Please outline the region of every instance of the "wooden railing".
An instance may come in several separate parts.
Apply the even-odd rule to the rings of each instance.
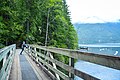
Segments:
[[[16,45],[14,44],[12,45],[11,45],[7,47],[0,49],[0,80],[8,80],[11,68],[13,60],[15,53]]]
[[[62,79],[67,80],[73,80],[72,74],[73,75],[75,75],[80,77],[85,80],[101,80],[97,78],[88,74],[83,72],[76,69],[73,69],[75,68],[71,65],[74,63],[73,59],[78,59],[86,61],[97,64],[112,68],[120,70],[120,57],[114,56],[104,55],[91,53],[79,52],[81,51],[67,49],[57,48],[45,47],[37,45],[29,45],[29,54],[32,58],[33,59],[38,63],[41,65],[42,62],[43,66],[44,66],[48,67],[48,71],[51,71],[60,76]],[[69,65],[65,64],[64,63],[57,60],[51,57],[52,55],[53,54],[58,54],[63,55],[69,57],[69,63],[70,63]],[[50,63],[50,62],[53,63],[58,66],[69,72],[69,75],[67,75],[62,72],[56,68],[53,67]],[[47,55],[45,55],[45,50],[47,53]],[[56,79],[58,79],[57,77]]]

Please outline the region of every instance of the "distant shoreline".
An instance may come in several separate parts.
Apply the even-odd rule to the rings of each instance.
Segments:
[[[97,44],[79,44],[79,47],[120,47],[120,43],[99,43]]]

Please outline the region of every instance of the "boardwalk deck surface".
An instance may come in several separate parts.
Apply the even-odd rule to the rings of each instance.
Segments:
[[[33,63],[31,59],[30,61],[30,59],[27,55],[26,53],[25,55],[24,51],[22,55],[19,55],[19,54],[21,50],[22,49],[17,49],[16,52],[17,54],[15,56],[11,71],[10,77],[9,80],[51,80],[50,77],[47,76],[43,71],[39,69],[35,66],[34,61]],[[34,70],[37,69],[37,71]]]
[[[34,71],[29,63],[26,59],[24,55],[20,55],[20,63],[22,76],[22,80],[38,80],[38,79]]]

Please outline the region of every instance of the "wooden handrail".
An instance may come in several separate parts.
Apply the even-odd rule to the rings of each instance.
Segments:
[[[70,66],[59,61],[55,59],[50,58],[50,57],[45,55],[41,52],[37,51],[33,51],[35,50],[31,48],[36,48],[42,50],[47,51],[51,53],[64,55],[69,57],[70,58],[78,59],[90,62],[97,64],[98,64],[108,67],[120,70],[120,57],[116,56],[103,55],[99,54],[89,53],[82,52],[75,50],[66,49],[50,47],[46,47],[37,45],[29,45],[29,50],[30,48],[31,54],[29,54],[39,61],[43,63],[45,63],[46,66],[54,72],[58,74],[61,77],[66,80],[71,80],[71,78],[67,75],[63,74],[62,72],[57,69],[54,69],[49,63],[42,59],[46,58],[49,61],[56,64],[58,66],[62,68],[70,73],[71,73],[80,77],[86,80],[99,80],[99,79],[88,74],[80,71],[76,69],[73,68],[75,67]]]
[[[0,52],[0,80],[8,80],[11,68],[13,60],[15,53],[16,45],[14,44],[12,45],[11,45],[1,49]]]

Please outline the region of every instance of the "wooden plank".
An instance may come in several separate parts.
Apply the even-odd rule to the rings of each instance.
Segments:
[[[46,62],[40,58],[38,58],[43,64],[44,62],[46,66],[54,72],[58,74],[59,76],[65,80],[70,80],[70,78],[66,75],[57,69],[54,68]]]
[[[5,68],[6,70],[9,64],[10,59],[10,55],[9,57],[6,61],[0,72],[0,79],[1,79],[5,76],[3,75],[7,73],[6,72]]]
[[[45,65],[40,64],[43,62],[36,62],[36,61],[36,59],[33,59],[35,58],[28,53],[28,55],[31,59],[37,63],[37,64],[39,67],[39,68],[43,70],[45,74],[48,74],[46,75],[50,77],[49,78],[53,80],[57,80],[57,78],[49,71],[47,70],[49,69],[45,69],[47,68],[43,66]],[[39,64],[40,65],[38,65],[38,64]]]
[[[81,77],[81,78],[86,80],[86,78],[89,78],[91,80],[100,80],[88,74],[75,69],[72,67],[59,61],[58,61],[47,56],[46,55],[46,59],[53,63],[54,63],[60,67],[71,73],[76,75],[77,76]],[[36,51],[37,52],[34,51],[35,54],[36,52],[40,57],[44,57],[45,55],[40,53]]]
[[[75,74],[77,76],[82,77],[80,78],[87,80],[85,79],[89,77],[89,79],[94,80],[100,80],[96,78],[86,73],[85,73],[73,68],[74,67],[68,66],[68,65],[54,59],[50,59],[52,58],[46,56],[46,59],[52,62],[53,63],[54,63],[64,69],[70,73]],[[44,54],[38,53],[39,56],[44,57]]]
[[[14,43],[13,45],[11,45],[1,49],[0,52],[0,62],[8,53],[8,52],[16,46]]]
[[[4,80],[8,80],[8,78],[9,76],[12,63],[12,60],[10,60],[6,70],[3,76],[3,78]]]
[[[69,66],[74,67],[74,58],[70,58],[69,56]],[[69,71],[69,78],[70,76],[73,80],[74,78],[74,74],[71,74]]]
[[[49,55],[51,59],[54,59],[53,55],[49,52],[47,53],[49,53],[48,57]],[[56,70],[57,68],[57,67],[55,63],[52,63],[53,66]],[[55,73],[56,76],[58,80],[60,80],[60,79],[59,75]]]
[[[40,53],[35,50],[32,50],[33,53],[38,54],[35,56],[37,62],[38,62],[38,56],[37,56]],[[47,52],[47,56],[45,56],[44,54],[42,54],[43,56],[40,57],[42,57],[45,58],[45,61],[46,61],[46,58],[47,56],[51,56],[52,59],[53,59],[53,56],[51,55],[52,54]],[[59,75],[55,73],[55,74],[58,80],[60,80]],[[56,65],[54,63],[52,63],[54,68],[57,69]],[[40,55],[39,55],[40,56]]]
[[[56,64],[67,71],[68,71],[73,74],[82,78],[82,79],[89,80],[87,79],[92,80],[101,80],[99,79],[94,77],[86,73],[85,73],[73,68],[74,67],[71,67],[61,62],[54,59],[49,58],[51,57],[46,57],[47,60],[51,61],[51,62]],[[39,56],[43,57],[45,55],[43,54],[39,54]],[[43,63],[44,63],[41,59],[39,60]],[[64,74],[64,73],[63,72],[63,74]],[[69,77],[69,79],[70,79],[70,78]]]
[[[0,76],[0,80],[8,80],[9,76],[12,63],[14,55],[16,45],[15,44],[13,45],[6,47],[3,49],[2,50],[0,53],[0,60],[3,59],[5,59],[5,61],[2,68],[1,67]],[[5,57],[8,56],[7,58]],[[9,56],[7,55],[9,54]],[[11,53],[9,53],[9,52],[10,52]]]
[[[57,65],[66,70],[73,73],[74,71],[73,72],[73,67],[71,67],[61,62],[51,58],[47,56],[46,55],[46,59],[53,63],[57,64]],[[44,54],[38,53],[39,56],[44,57]]]
[[[0,62],[4,57],[5,59],[5,57],[8,53],[10,50],[10,48],[8,46],[5,50],[0,53]]]
[[[67,75],[66,75],[60,71],[54,68],[46,62],[39,57],[39,59],[38,57],[39,61],[41,61],[43,63],[50,69],[54,72],[58,74],[59,74],[59,76],[66,80],[69,80]],[[42,58],[44,55],[45,54],[42,54]],[[47,60],[47,57],[46,58]]]
[[[55,53],[64,55],[75,59],[78,59],[90,62],[97,64],[98,64],[108,67],[120,70],[120,57],[118,56],[114,56],[99,54],[92,53],[80,52],[81,51],[67,49],[57,48],[44,47],[36,45],[31,45],[29,46],[34,47],[44,50],[49,51]]]
[[[7,77],[6,75],[7,79],[5,80],[8,80],[10,76],[11,73],[10,73],[13,61],[15,55],[14,52],[15,49],[13,47],[10,51],[10,55],[9,55],[10,57],[10,61],[8,65],[10,66],[7,68],[8,72],[7,73]]]
[[[25,56],[28,61],[31,65],[39,80],[51,80],[51,78],[43,70],[41,70],[38,64],[36,64],[36,62],[33,61],[26,53]],[[35,58],[34,60],[36,60]],[[38,63],[38,62],[37,63]]]
[[[17,55],[16,53],[15,56],[16,57],[14,57],[11,71],[9,78],[9,80],[22,80],[21,71],[20,63],[18,51],[20,50],[16,50]]]
[[[81,77],[82,79],[89,80],[101,80],[99,79],[94,77],[86,73],[85,73],[73,68],[74,67],[71,67],[61,62],[51,58],[47,56],[46,55],[46,59],[52,62],[53,63],[57,64],[57,65],[66,70],[73,74],[75,74],[77,76]],[[45,63],[45,65],[51,69],[51,67],[54,68],[51,66],[49,66],[47,62],[46,62],[40,58],[39,57],[39,61],[42,61],[40,62]],[[44,54],[42,54],[38,52],[33,51],[33,52],[38,54],[39,56],[44,57]],[[67,79],[65,78],[61,75],[63,79],[68,80],[71,78]],[[54,72],[55,72],[55,70],[51,70]],[[62,74],[64,74],[63,72]]]

